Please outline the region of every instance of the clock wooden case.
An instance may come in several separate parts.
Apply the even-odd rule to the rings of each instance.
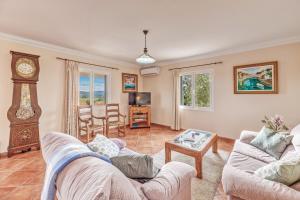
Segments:
[[[11,66],[13,85],[13,93],[12,104],[8,111],[7,115],[10,122],[10,136],[8,150],[8,157],[12,156],[13,154],[21,152],[30,150],[33,148],[40,149],[39,134],[39,119],[41,115],[41,109],[38,104],[37,91],[37,85],[40,68],[39,67],[39,56],[19,52],[11,51],[12,57]]]

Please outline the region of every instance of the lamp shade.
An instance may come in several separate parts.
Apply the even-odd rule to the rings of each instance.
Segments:
[[[137,58],[136,57],[136,61],[137,63],[145,65],[146,64],[150,64],[155,63],[156,60],[147,53],[144,53],[141,55]]]

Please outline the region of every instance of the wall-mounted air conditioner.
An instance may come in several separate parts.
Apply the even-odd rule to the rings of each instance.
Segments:
[[[155,76],[159,75],[160,71],[160,67],[156,66],[152,66],[148,67],[144,67],[140,69],[140,74],[143,76]]]

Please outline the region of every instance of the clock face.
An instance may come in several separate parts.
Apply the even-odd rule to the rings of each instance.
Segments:
[[[19,76],[26,78],[32,78],[30,77],[34,76],[35,72],[36,72],[36,68],[34,62],[32,60],[25,58],[21,58],[17,60],[16,65],[16,71]]]

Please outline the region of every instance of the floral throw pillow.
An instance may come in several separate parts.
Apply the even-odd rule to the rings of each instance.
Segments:
[[[102,135],[97,134],[95,138],[92,142],[91,142],[86,145],[93,151],[109,158],[116,156],[119,154],[120,149],[114,142],[110,140],[106,137]]]
[[[293,138],[293,136],[288,134],[288,132],[275,132],[269,128],[263,127],[261,131],[259,133],[250,143],[252,145],[267,153],[271,155],[277,159],[279,159],[286,148],[291,142]]]

